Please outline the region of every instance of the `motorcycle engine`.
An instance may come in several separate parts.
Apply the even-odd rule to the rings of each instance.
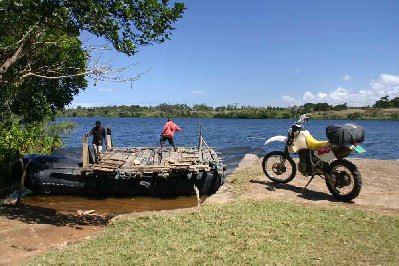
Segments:
[[[306,176],[311,175],[312,167],[310,160],[311,160],[310,155],[310,151],[309,149],[306,149],[298,151],[299,158],[298,169],[301,174]]]

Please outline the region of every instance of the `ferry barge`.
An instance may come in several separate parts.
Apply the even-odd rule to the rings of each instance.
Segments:
[[[107,128],[107,149],[99,157],[98,163],[94,163],[90,154],[88,142],[88,137],[83,136],[82,156],[80,160],[75,157],[63,155],[28,155],[23,158],[26,177],[24,181],[26,187],[39,194],[68,194],[97,195],[147,195],[166,196],[189,195],[197,193],[210,195],[216,192],[223,183],[226,169],[218,158],[216,152],[206,144],[200,131],[199,147],[179,147],[177,151],[172,148],[146,147],[136,147],[114,148],[111,144],[111,131]]]

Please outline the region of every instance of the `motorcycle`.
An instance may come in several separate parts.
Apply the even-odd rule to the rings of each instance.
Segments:
[[[303,124],[311,118],[304,113],[288,130],[288,136],[275,136],[268,139],[265,143],[265,145],[275,141],[285,142],[285,147],[283,151],[272,151],[265,155],[262,162],[263,171],[268,178],[276,183],[287,183],[293,180],[296,175],[297,168],[302,175],[311,177],[302,192],[306,189],[315,176],[321,176],[325,181],[328,189],[335,198],[342,201],[350,201],[357,197],[361,191],[362,183],[361,175],[356,165],[344,158],[355,152],[360,153],[367,152],[358,144],[364,141],[364,131],[362,127],[352,124],[328,126],[326,130],[328,141],[318,141],[304,128]],[[299,159],[297,166],[290,154],[299,154]]]

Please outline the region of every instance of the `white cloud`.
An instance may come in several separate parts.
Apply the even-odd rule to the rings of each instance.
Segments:
[[[72,103],[67,107],[70,108],[77,108],[79,106],[86,108],[94,107],[103,105],[101,103],[85,102],[74,102]]]
[[[327,93],[325,93],[319,92],[318,94],[318,98],[322,99],[327,97]]]
[[[386,74],[381,74],[380,77],[381,82],[388,85],[399,86],[399,76],[392,75]]]
[[[111,88],[99,88],[99,90],[98,88],[99,92],[113,92],[113,89]]]
[[[302,99],[306,102],[313,102],[315,98],[315,97],[311,92],[307,91],[304,93],[304,95]]]
[[[352,80],[352,77],[350,75],[346,74],[343,76],[342,77],[343,82],[344,81],[348,81]]]
[[[192,90],[192,94],[197,94],[195,95],[202,94],[205,92],[201,90]]]
[[[332,91],[326,92],[321,92],[313,93],[308,91],[304,92],[301,100],[295,101],[293,96],[286,96],[282,97],[283,101],[289,104],[301,105],[308,102],[316,103],[321,102],[326,102],[332,105],[347,103],[350,106],[365,106],[372,105],[382,97],[388,95],[391,99],[395,97],[399,97],[399,75],[381,74],[377,80],[371,80],[368,88],[356,91],[351,89],[340,87]]]
[[[298,101],[293,97],[289,96],[285,96],[281,98],[284,99],[282,100],[290,104],[294,104]]]

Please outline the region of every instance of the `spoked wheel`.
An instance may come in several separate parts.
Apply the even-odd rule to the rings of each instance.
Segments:
[[[291,181],[295,177],[296,173],[296,167],[295,163],[292,158],[288,156],[284,159],[284,152],[280,151],[274,151],[267,154],[262,161],[262,165],[263,171],[268,178],[273,181],[277,183],[287,183]]]
[[[361,175],[357,167],[352,163],[346,160],[342,159],[333,162],[330,166],[330,170],[328,175],[326,175],[326,184],[331,194],[337,199],[344,201],[351,201],[359,195],[362,185]]]

